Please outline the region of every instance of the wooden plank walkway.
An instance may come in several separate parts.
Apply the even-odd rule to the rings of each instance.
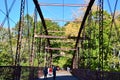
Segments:
[[[75,77],[70,73],[66,71],[57,71],[56,75],[56,79],[54,80],[79,80]],[[43,76],[35,80],[52,80],[53,80],[53,76],[51,75],[52,76],[48,75],[47,78],[48,79],[44,79],[44,77]]]

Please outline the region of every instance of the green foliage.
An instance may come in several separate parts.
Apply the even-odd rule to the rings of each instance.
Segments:
[[[71,65],[71,59],[63,56],[58,56],[60,57],[57,57],[53,59],[54,65],[59,66],[61,68],[66,68],[66,67]]]
[[[98,69],[99,59],[99,20],[98,22],[99,17],[97,16],[99,12],[97,11],[93,11],[89,17],[87,19],[86,24],[82,32],[83,33],[79,36],[85,38],[85,40],[81,40],[80,49],[80,55],[79,53],[80,61],[80,65],[79,63],[80,68],[87,68],[94,69],[94,70]],[[104,11],[103,31],[103,51],[104,61],[103,59],[104,66],[104,70],[109,71],[120,71],[119,62],[120,64],[120,59],[118,55],[120,48],[120,38],[119,40],[120,34],[119,36],[120,28],[120,16],[119,16],[113,21],[117,22],[115,23],[112,22],[112,18],[108,12],[106,11]],[[8,30],[5,28],[0,28],[0,65],[10,65],[14,62],[16,53],[16,50],[17,40],[19,21],[12,30],[11,34],[12,36],[12,40],[11,38],[13,53],[9,55],[10,51],[9,39]],[[32,16],[28,15],[27,14],[24,18],[25,20],[22,24],[23,31],[22,36],[22,41],[20,59],[20,64],[24,66],[28,66],[29,64],[29,60],[31,52],[31,47],[33,31],[33,24],[34,24]],[[54,36],[58,36],[75,37],[79,34],[78,33],[80,26],[81,23],[75,22],[67,22],[64,27],[60,27],[57,23],[49,19],[45,19],[47,29],[49,33],[47,34]],[[47,39],[43,38],[35,38],[35,42],[34,44],[35,48],[34,62],[34,66],[44,66],[45,62],[44,60],[45,56],[45,48],[47,45]],[[73,55],[74,51],[65,51],[59,50],[61,51],[51,51],[53,55],[53,56],[57,54],[60,55],[61,52],[63,52],[68,55],[70,55],[70,57],[62,56],[64,55],[54,58],[53,60],[53,64],[57,66],[63,67],[70,66],[71,64],[72,57],[71,56]],[[51,46],[49,47],[58,48],[74,48],[75,43],[76,39],[74,39],[64,40],[65,42],[59,42],[62,41],[62,40],[54,39],[50,39]],[[45,35],[45,31],[41,21],[39,21],[35,24],[37,25],[36,28],[35,34]],[[49,60],[50,57],[50,54],[47,54]],[[58,31],[65,31],[63,32],[56,32]],[[55,32],[49,32],[51,31],[57,31]],[[68,41],[70,42],[67,43],[67,40]]]
[[[117,32],[118,32],[120,28],[119,23],[115,18],[116,21],[114,22],[117,22],[115,26],[112,22],[112,18],[109,13],[108,14],[105,10],[104,12],[104,16],[103,27],[104,28],[103,31],[103,58],[104,56],[103,63],[103,69],[106,71],[118,71],[120,70],[119,63],[120,61],[118,56],[118,52],[120,49],[120,48],[115,46],[118,46],[120,44],[120,40],[118,40],[119,36]],[[80,54],[81,54],[80,56],[82,63],[80,63],[80,67],[88,68],[93,69],[98,69],[99,65],[99,45],[102,45],[100,44],[99,43],[99,22],[98,24],[96,14],[99,12],[95,11],[97,12],[93,12],[91,22],[88,18],[88,21],[85,23],[89,25],[85,26],[85,33],[82,33],[86,36],[90,38],[91,39],[87,41],[83,41],[82,46],[81,44],[82,48]],[[116,49],[115,53],[114,53],[113,49],[115,48]],[[83,56],[87,58],[82,59]],[[96,57],[95,59],[92,57]],[[115,28],[116,26],[117,30]],[[112,54],[117,54],[115,55]],[[87,64],[88,63],[90,64]],[[83,65],[85,66],[82,66]]]
[[[9,47],[7,43],[0,43],[0,46],[2,46],[0,53],[0,65],[7,66],[7,65],[11,65],[12,63],[12,57],[13,57],[8,50],[9,50]],[[4,46],[3,47],[3,45],[4,45]]]

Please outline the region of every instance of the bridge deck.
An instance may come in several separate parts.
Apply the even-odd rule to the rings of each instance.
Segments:
[[[56,79],[54,80],[79,80],[75,77],[70,73],[66,71],[57,71],[56,75]],[[48,75],[47,77],[47,80],[49,80],[53,80],[53,76]],[[46,80],[46,79],[44,79],[43,75],[42,77],[38,78],[40,79],[35,79],[38,80]]]

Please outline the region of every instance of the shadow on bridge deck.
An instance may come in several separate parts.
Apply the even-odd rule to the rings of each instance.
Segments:
[[[56,75],[56,79],[55,80],[78,80],[78,79],[71,74],[71,73],[64,71],[58,71]],[[44,79],[44,77],[43,76],[39,78],[38,78],[34,80],[54,80],[52,75],[51,77],[50,75],[49,77],[49,74],[47,78],[48,79]]]
[[[78,79],[72,76],[56,76],[56,79],[55,80],[74,80],[78,80]],[[54,80],[53,78],[54,77],[49,77],[46,79],[42,78],[34,79],[37,80]]]

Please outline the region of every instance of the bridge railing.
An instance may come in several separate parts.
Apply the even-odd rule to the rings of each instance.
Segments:
[[[22,66],[0,66],[0,80],[34,80],[34,79],[43,75],[42,73],[42,69],[44,68],[40,67],[36,67]],[[32,77],[31,75],[32,72]]]
[[[120,80],[120,72],[108,72],[102,71],[104,72],[100,71],[96,71],[87,69],[73,69],[72,72],[72,74],[76,76],[77,77],[82,80],[82,79],[85,80]]]

